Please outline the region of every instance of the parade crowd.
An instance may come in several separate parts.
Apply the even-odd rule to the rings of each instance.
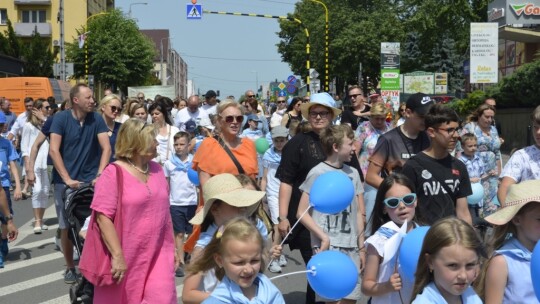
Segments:
[[[251,89],[237,100],[232,96],[218,101],[216,92],[172,100],[158,95],[150,99],[141,92],[135,97],[123,98],[107,89],[97,103],[89,86],[78,84],[70,90],[70,98],[60,103],[51,98],[24,99],[25,111],[17,117],[10,109],[10,101],[0,97],[0,180],[0,219],[1,223],[0,268],[8,267],[8,243],[17,238],[18,231],[13,222],[12,200],[31,198],[34,217],[33,232],[38,235],[48,228],[43,219],[52,186],[59,229],[59,241],[66,265],[64,282],[78,285],[82,274],[94,284],[93,303],[177,303],[175,277],[184,277],[182,303],[286,303],[282,294],[264,273],[287,273],[287,258],[282,244],[299,251],[306,266],[315,254],[334,250],[351,258],[358,272],[357,284],[349,294],[335,299],[306,285],[305,303],[355,303],[362,299],[374,303],[540,303],[534,292],[530,268],[532,252],[540,237],[540,105],[530,115],[534,144],[515,151],[503,167],[500,148],[504,142],[495,119],[496,103],[491,97],[463,120],[454,110],[422,93],[413,94],[395,110],[377,94],[366,95],[359,86],[349,86],[343,99],[324,92],[300,97],[279,96],[272,103],[262,103]],[[318,178],[331,172],[345,174],[355,190],[350,203],[343,211],[331,215],[312,207],[311,196]],[[66,197],[87,185],[94,186],[91,213],[78,233],[85,245],[80,258],[74,245],[66,212]],[[428,225],[413,278],[407,274],[391,244],[395,236]],[[105,266],[105,274],[95,272]]]

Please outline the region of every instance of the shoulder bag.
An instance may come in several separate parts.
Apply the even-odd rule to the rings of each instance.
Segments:
[[[96,219],[97,212],[93,210],[84,245],[79,265],[79,270],[87,280],[95,286],[106,286],[115,284],[116,282],[113,278],[111,271],[112,267],[111,262],[111,255],[105,243],[102,238],[102,234]],[[121,169],[119,165],[113,163],[116,169],[118,192],[117,208],[115,216],[113,220],[114,225],[120,244],[122,239],[122,204],[123,178]]]

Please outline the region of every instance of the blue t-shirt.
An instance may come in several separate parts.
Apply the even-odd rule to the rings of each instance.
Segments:
[[[11,183],[10,179],[9,162],[17,160],[19,156],[14,147],[9,140],[0,137],[0,157],[1,167],[0,176],[2,187],[10,187]]]
[[[55,115],[49,132],[62,136],[60,151],[65,167],[71,179],[83,182],[90,182],[96,177],[102,152],[97,138],[97,134],[109,132],[103,118],[96,112],[88,113],[82,125],[74,117],[71,110],[66,110]],[[53,177],[53,183],[64,183],[60,176]]]

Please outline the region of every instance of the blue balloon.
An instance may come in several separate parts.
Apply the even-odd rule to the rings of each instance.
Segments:
[[[540,240],[536,245],[533,251],[531,258],[531,268],[530,266],[532,283],[536,297],[540,302]]]
[[[325,298],[335,300],[343,298],[353,291],[357,283],[359,274],[356,266],[349,256],[337,251],[324,251],[312,257],[307,265],[307,269],[314,272],[307,272],[307,279],[310,285],[316,293]]]
[[[399,255],[398,259],[400,264],[401,270],[403,274],[409,281],[414,282],[416,270],[424,238],[428,231],[430,227],[428,226],[422,226],[414,229],[406,235],[403,239],[399,249]]]
[[[345,174],[339,171],[331,171],[318,176],[315,180],[310,190],[310,200],[311,204],[317,211],[328,214],[334,214],[340,212],[349,206],[351,203],[355,193],[353,184],[350,178]]]
[[[484,189],[481,183],[477,182],[479,183],[471,183],[472,193],[472,194],[467,197],[467,200],[468,204],[472,205],[476,205],[477,204],[483,199],[484,195]]]
[[[191,168],[189,168],[187,172],[188,178],[192,184],[196,185],[194,186],[199,186],[200,184],[199,177],[197,171],[196,171]]]

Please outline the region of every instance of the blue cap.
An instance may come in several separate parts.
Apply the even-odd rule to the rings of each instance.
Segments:
[[[259,117],[258,116],[254,114],[251,114],[247,116],[247,120],[250,121],[250,120],[254,121],[259,122],[261,121]]]

